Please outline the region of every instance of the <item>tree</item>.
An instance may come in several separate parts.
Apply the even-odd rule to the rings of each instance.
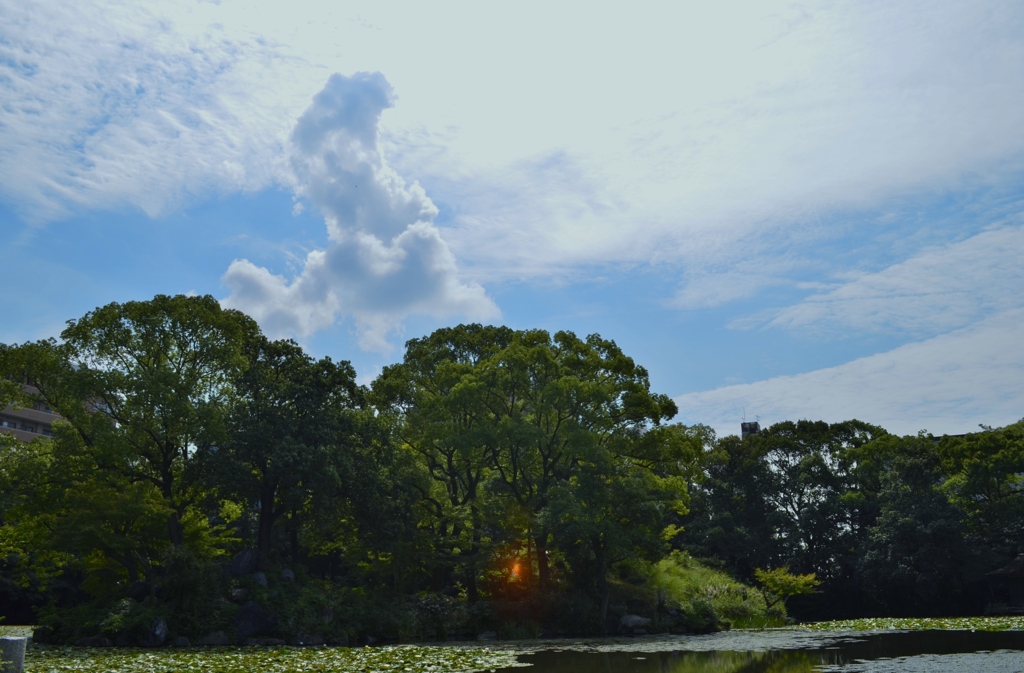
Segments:
[[[534,542],[540,587],[548,586],[549,576],[547,553],[549,534],[541,514],[550,503],[552,491],[568,482],[583,463],[616,462],[645,432],[676,415],[676,404],[666,396],[650,393],[647,373],[612,342],[593,334],[583,341],[570,332],[559,332],[552,336],[541,330],[518,332],[514,341],[498,355],[483,364],[487,377],[494,381],[493,389],[502,391],[487,401],[497,424],[497,437],[490,453],[500,487],[526,513],[529,530],[525,532]]]
[[[755,576],[765,600],[766,611],[770,611],[775,605],[784,604],[787,599],[793,596],[813,593],[820,584],[813,573],[801,575],[790,573],[788,567],[781,567],[770,570],[756,569]]]
[[[22,462],[16,504],[8,510],[6,530],[31,542],[34,559],[50,559],[50,565],[86,568],[95,593],[110,593],[127,581],[150,579],[168,543],[186,546],[200,555],[211,555],[222,532],[197,505],[204,493],[198,477],[199,456],[224,439],[223,413],[231,391],[230,372],[244,365],[238,351],[243,335],[259,332],[253,322],[238,312],[222,311],[213,297],[157,297],[149,302],[112,303],[68,324],[61,343],[52,339],[3,349],[2,365],[5,375],[26,380],[38,388],[40,397],[64,418],[54,424],[54,440],[35,443],[19,453],[33,458]],[[25,476],[25,465],[39,465],[34,479]],[[43,563],[35,562],[36,575],[45,570]]]
[[[647,373],[613,343],[594,334],[583,341],[570,332],[523,331],[463,324],[408,343],[404,363],[386,370],[374,387],[375,395],[387,411],[401,418],[400,431],[404,444],[417,455],[436,490],[422,488],[423,502],[441,537],[468,560],[470,591],[475,581],[476,559],[482,551],[485,511],[505,514],[488,524],[526,542],[527,557],[536,561],[538,581],[543,589],[550,583],[548,552],[555,527],[569,515],[545,514],[557,499],[563,512],[584,508],[599,526],[602,508],[579,498],[581,482],[589,479],[606,480],[608,487],[590,495],[622,493],[621,487],[646,471],[648,484],[657,486],[662,508],[680,510],[685,505],[685,480],[678,477],[694,463],[693,442],[657,428],[677,411],[669,397],[650,393]],[[487,507],[482,495],[506,503],[500,507]],[[559,536],[563,545],[576,545],[576,541]],[[602,560],[597,571],[604,572],[609,565]],[[572,526],[559,528],[569,537]]]
[[[601,606],[599,616],[601,625],[606,621],[611,590],[607,575],[614,565],[627,560],[658,561],[664,554],[667,540],[679,530],[671,523],[687,513],[687,485],[692,476],[705,429],[673,425],[651,429],[639,437],[621,440],[614,451],[601,452],[586,460],[581,460],[570,478],[552,488],[548,505],[540,512],[540,519],[568,561],[575,580],[596,595]]]
[[[184,543],[183,517],[199,497],[195,456],[225,442],[224,419],[233,381],[246,364],[241,347],[259,328],[241,312],[222,309],[214,297],[158,296],[148,302],[111,303],[70,322],[62,334],[61,356],[75,367],[79,398],[55,399],[50,403],[78,429],[85,443],[98,449],[100,463],[132,480],[148,481],[158,488],[168,510],[168,538],[176,546]],[[84,415],[83,400],[92,412]]]
[[[0,621],[6,616],[21,619],[31,618],[27,613],[29,605],[41,602],[41,595],[53,578],[61,572],[69,560],[66,554],[51,546],[52,535],[38,509],[38,497],[50,478],[52,455],[50,439],[38,438],[29,443],[22,442],[10,434],[0,432],[0,607]],[[4,374],[21,373],[20,367],[8,371],[10,348],[0,345],[0,409],[9,404],[28,404],[19,386],[4,378]]]
[[[855,420],[833,424],[805,421],[779,423],[743,440],[733,435],[719,439],[703,458],[705,480],[695,488],[694,515],[683,538],[684,545],[697,556],[722,558],[733,572],[745,579],[753,578],[755,567],[787,566],[813,573],[824,581],[834,581],[850,571],[850,551],[858,532],[854,474],[858,448],[887,433],[883,429]]]
[[[492,470],[490,460],[496,440],[496,418],[488,404],[504,393],[495,389],[493,378],[484,375],[484,363],[498,354],[512,342],[515,333],[509,328],[462,325],[457,327],[440,329],[426,337],[408,341],[402,364],[387,367],[373,385],[374,399],[383,414],[392,418],[401,444],[417,457],[426,478],[410,482],[419,491],[420,503],[438,546],[441,576],[459,559],[467,565],[463,577],[471,600],[476,600],[479,557],[484,552],[483,509],[480,500],[483,485],[490,477]]]
[[[934,437],[922,434],[908,437],[884,437],[863,448],[872,457],[868,464],[877,475],[878,517],[866,531],[859,568],[865,589],[877,604],[897,613],[939,613],[955,608],[965,585],[976,571],[977,561],[976,554],[967,543],[964,513],[948,500],[942,489],[943,478]]]
[[[1021,540],[1024,535],[1024,421],[999,429],[986,428],[981,432],[960,436],[941,438],[936,448],[945,480],[940,489],[966,516],[967,533],[972,543],[991,552],[993,569],[1008,561],[1024,550]]]
[[[332,459],[332,452],[351,444],[354,408],[362,404],[362,393],[355,381],[355,372],[348,362],[333,363],[329,357],[316,361],[292,341],[269,341],[261,335],[252,335],[245,347],[247,365],[235,376],[231,407],[227,415],[227,434],[223,445],[210,461],[219,466],[214,481],[247,501],[258,501],[257,547],[261,566],[269,562],[274,524],[287,512],[295,518],[307,505],[317,485],[337,490],[342,476],[338,474],[339,462]],[[297,521],[293,521],[292,534],[297,536]]]
[[[692,487],[689,517],[684,518],[684,529],[676,543],[698,558],[718,558],[732,574],[746,581],[753,579],[755,568],[780,562],[782,545],[775,531],[784,525],[783,514],[769,503],[777,484],[764,456],[764,445],[732,435],[706,442],[700,463],[703,474]]]
[[[775,534],[781,545],[776,563],[794,566],[799,570],[812,572],[824,580],[833,580],[844,572],[843,563],[847,561],[846,552],[852,545],[853,526],[848,508],[842,497],[852,488],[850,452],[885,434],[883,429],[855,420],[832,424],[803,421],[778,423],[747,439],[762,450],[772,482],[766,495],[768,502],[780,515]]]

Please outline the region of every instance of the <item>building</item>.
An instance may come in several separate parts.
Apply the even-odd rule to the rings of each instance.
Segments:
[[[752,422],[741,422],[741,439],[745,439],[753,435],[757,434],[760,430],[759,422],[756,421]]]
[[[41,401],[27,403],[19,408],[13,405],[6,406],[0,413],[0,432],[11,434],[23,441],[29,441],[41,436],[53,436],[52,423],[60,417]],[[37,388],[26,385],[22,387],[28,395],[34,397],[40,392]]]

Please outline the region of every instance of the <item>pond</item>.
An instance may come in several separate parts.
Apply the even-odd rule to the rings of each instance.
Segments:
[[[808,673],[814,672],[831,673],[960,673],[964,672],[1007,673],[1024,673],[1024,631],[981,632],[961,631],[898,631],[814,632],[787,630],[721,633],[708,636],[647,639],[631,643],[622,641],[567,644],[561,647],[554,644],[518,658],[519,665],[529,664],[531,673]],[[523,669],[505,668],[500,673],[511,673]]]
[[[347,672],[444,673],[459,671],[499,671],[503,673],[857,673],[955,673],[981,671],[988,673],[1024,673],[1024,630],[991,631],[947,630],[818,630],[789,628],[759,631],[734,631],[701,636],[655,636],[631,638],[469,643],[426,646],[409,645],[362,648],[237,647],[160,649],[31,647],[26,660],[26,672],[69,673],[253,673],[343,673]]]

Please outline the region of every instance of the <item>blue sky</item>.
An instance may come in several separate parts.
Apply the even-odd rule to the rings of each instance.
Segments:
[[[677,398],[681,420],[735,433],[740,419],[865,419],[897,432],[963,432],[1024,418],[1024,216],[1024,6],[1014,2],[642,3],[605,10],[583,3],[488,5],[483,3],[151,2],[14,3],[0,0],[0,282],[10,295],[0,326],[0,342],[57,336],[64,322],[104,303],[186,292],[209,294],[256,317],[269,334],[295,338],[314,354],[352,360],[364,383],[401,356],[404,341],[445,325],[475,321],[603,334],[649,369],[653,388]]]

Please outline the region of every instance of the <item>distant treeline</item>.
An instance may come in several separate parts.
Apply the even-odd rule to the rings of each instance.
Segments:
[[[618,629],[626,613],[651,619],[649,630],[703,630],[786,615],[778,595],[759,599],[717,570],[753,585],[758,568],[817,575],[818,593],[790,600],[796,616],[821,618],[886,613],[972,613],[986,602],[984,575],[1020,553],[1024,429],[1019,425],[956,438],[896,437],[863,422],[777,424],[746,440],[668,422],[678,411],[672,399],[649,390],[647,373],[608,339],[465,324],[408,342],[403,362],[386,368],[369,388],[358,384],[350,363],[312,358],[292,341],[269,341],[247,315],[221,308],[212,297],[159,296],[150,301],[110,304],[69,322],[60,339],[0,347],[0,402],[25,400],[19,384],[28,382],[63,420],[54,424],[54,436],[26,444],[0,434],[0,608],[8,619],[46,624],[39,636],[67,642],[90,636],[120,642],[164,642],[162,631],[196,640],[223,631],[230,640],[255,635],[344,642],[361,637],[413,638],[470,635],[489,630],[508,637],[552,633],[604,633]]]
[[[702,481],[691,486],[690,511],[681,534],[672,542],[699,557],[717,560],[723,568],[740,579],[750,580],[756,568],[787,566],[794,572],[813,573],[823,583],[816,594],[792,599],[790,609],[797,617],[814,620],[866,616],[927,616],[980,614],[988,604],[1007,600],[985,574],[1003,567],[1024,551],[1024,423],[958,436],[933,437],[927,434],[899,437],[857,420],[834,424],[802,421],[778,423],[744,440],[734,436],[720,438],[707,446],[701,460]]]

